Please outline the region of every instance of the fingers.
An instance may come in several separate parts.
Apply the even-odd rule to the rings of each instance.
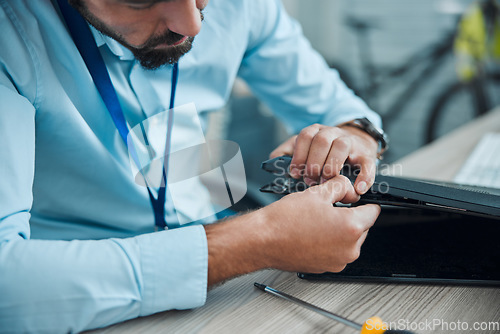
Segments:
[[[348,252],[347,256],[346,257],[346,262],[348,263],[352,263],[356,261],[359,257],[361,253],[361,247],[364,242],[365,241],[368,234],[368,229],[361,234],[361,235],[355,244],[354,248]]]
[[[310,188],[303,192],[287,196],[260,211],[268,231],[272,237],[264,240],[272,240],[272,244],[268,247],[266,256],[270,259],[270,266],[281,270],[311,272],[340,271],[349,263],[353,262],[359,257],[361,246],[366,238],[369,229],[375,221],[380,211],[380,207],[376,205],[368,205],[352,208],[344,208],[333,207],[331,203],[346,200],[352,200],[358,196],[349,180],[345,177],[339,175],[322,184]]]
[[[323,126],[318,124],[315,124],[310,126],[303,129],[296,138],[295,149],[293,153],[293,156],[290,167],[291,166],[290,175],[295,178],[299,178],[305,173],[303,172],[313,139]]]
[[[320,183],[337,175],[348,157],[351,149],[351,143],[349,138],[345,137],[339,137],[340,131],[338,128],[329,128],[327,127],[319,131],[313,139],[311,145],[306,164],[305,173],[306,177],[318,183]],[[323,180],[319,179],[323,176]]]
[[[356,207],[351,208],[353,215],[352,219],[362,231],[366,231],[372,227],[380,213],[381,209],[379,205],[373,204],[366,204],[368,205],[363,205]]]
[[[337,265],[327,269],[330,271],[338,272],[343,270],[347,264],[351,263],[357,260],[361,253],[361,248],[367,237],[370,228],[376,220],[380,211],[380,206],[371,204],[349,209],[341,208],[334,208],[334,210],[347,210],[349,214],[343,216],[348,219],[343,221],[343,225],[340,229],[344,238],[343,246],[337,250],[339,254]]]
[[[332,144],[323,168],[322,175],[322,183],[327,180],[332,178],[339,174],[350,154],[352,145],[352,141],[346,137],[338,137]]]
[[[371,204],[354,208],[350,208],[351,212],[351,220],[345,223],[349,226],[346,234],[348,238],[351,238],[352,242],[344,250],[344,256],[343,258],[346,264],[351,263],[357,260],[361,253],[361,247],[366,239],[369,230],[373,225],[377,218],[380,211],[380,206]]]
[[[346,162],[352,165],[360,165],[360,172],[355,182],[356,192],[361,195],[367,192],[374,182],[376,169],[376,143],[369,135],[365,134],[358,129],[346,129],[315,124],[301,130],[299,135],[288,140],[271,153],[271,158],[283,155],[293,155],[290,167],[290,175],[297,179],[303,177],[306,184],[310,186],[324,182],[338,175]]]
[[[374,158],[364,157],[359,159],[360,161],[360,171],[358,175],[354,184],[354,188],[355,188],[358,194],[362,195],[366,193],[373,184],[375,179],[376,169],[376,164]]]
[[[272,151],[270,155],[270,159],[271,159],[285,155],[292,156],[294,153],[295,148],[295,144],[297,136],[293,136],[286,141],[280,145],[273,151]]]
[[[361,247],[364,242],[365,241],[368,234],[369,230],[365,230],[367,231],[364,231],[360,238],[358,240],[358,248],[361,249]]]
[[[302,130],[296,140],[291,166],[296,168],[291,170],[292,177],[298,178],[303,175],[306,184],[312,185],[333,177],[338,174],[349,155],[351,150],[351,142],[348,137],[342,136],[343,131],[335,127],[329,127],[315,124]],[[323,180],[321,178],[324,173]]]
[[[325,201],[329,203],[334,203],[338,202],[349,203],[357,202],[359,200],[359,196],[354,189],[350,181],[346,177],[339,175],[320,185],[308,188],[307,192],[317,192],[321,198]]]

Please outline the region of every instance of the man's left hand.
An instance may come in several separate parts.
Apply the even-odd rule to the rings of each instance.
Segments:
[[[339,174],[345,163],[360,169],[354,185],[356,192],[360,195],[365,194],[373,184],[375,178],[378,142],[363,130],[350,126],[332,127],[318,124],[314,124],[303,129],[299,134],[292,137],[279,146],[270,154],[271,158],[286,155],[293,156],[290,167],[290,175],[295,178],[304,177],[305,184],[312,185],[325,182]]]

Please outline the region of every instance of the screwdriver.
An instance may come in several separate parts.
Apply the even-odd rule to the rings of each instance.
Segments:
[[[379,317],[371,317],[362,325],[345,318],[309,303],[265,285],[255,282],[254,286],[263,291],[284,299],[299,305],[350,327],[360,331],[361,334],[413,334],[413,332],[402,330],[396,330],[384,329],[387,327]]]

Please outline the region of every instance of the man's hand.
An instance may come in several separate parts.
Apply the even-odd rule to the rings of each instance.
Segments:
[[[311,187],[303,192],[291,194],[272,204],[259,210],[221,223],[206,226],[209,256],[208,265],[208,273],[210,285],[235,276],[265,268],[274,268],[289,271],[296,271],[318,273],[327,271],[339,272],[348,264],[357,259],[360,253],[360,248],[366,237],[369,229],[375,221],[380,211],[380,207],[376,205],[367,205],[351,208],[339,208],[331,205],[337,202],[355,202],[359,197],[348,179],[342,176],[338,176],[322,184]]]
[[[354,167],[361,168],[355,183],[355,188],[358,194],[364,194],[372,185],[375,178],[378,143],[364,131],[351,126],[331,127],[319,124],[315,124],[305,128],[297,135],[292,137],[273,151],[270,156],[272,158],[284,155],[292,155],[290,175],[295,178],[303,177],[306,184],[311,185],[324,182],[338,175],[346,162]]]

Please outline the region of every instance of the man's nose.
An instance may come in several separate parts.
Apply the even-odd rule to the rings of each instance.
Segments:
[[[183,1],[176,1],[170,4],[174,6],[169,6],[168,10],[165,14],[167,24],[169,30],[176,33],[184,36],[193,37],[199,33],[201,29],[201,14],[196,4],[196,0],[185,0]]]

